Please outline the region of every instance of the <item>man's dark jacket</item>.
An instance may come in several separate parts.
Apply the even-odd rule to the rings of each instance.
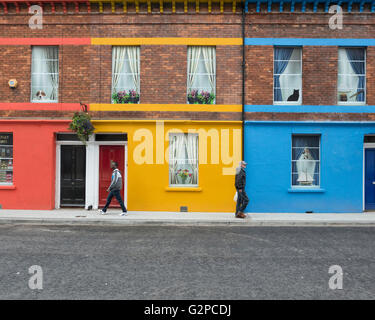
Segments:
[[[235,180],[235,188],[238,189],[244,189],[246,184],[246,173],[243,167],[242,169],[242,166],[238,173],[236,173]]]

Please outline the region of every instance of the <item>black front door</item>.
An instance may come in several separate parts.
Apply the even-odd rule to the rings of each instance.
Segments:
[[[61,145],[61,193],[60,206],[85,206],[85,189],[86,167],[86,147],[79,145]]]

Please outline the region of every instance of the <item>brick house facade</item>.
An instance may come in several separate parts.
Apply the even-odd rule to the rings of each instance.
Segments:
[[[251,199],[248,211],[343,212],[365,210],[365,149],[370,149],[371,145],[364,146],[364,138],[375,133],[373,107],[375,103],[374,85],[375,51],[372,36],[375,23],[372,3],[342,1],[344,28],[332,30],[329,26],[329,2],[283,1],[194,1],[51,1],[4,1],[0,10],[0,133],[12,133],[14,154],[13,182],[0,185],[0,204],[3,208],[44,209],[59,208],[61,204],[61,145],[69,145],[69,141],[59,142],[57,136],[68,132],[67,127],[74,113],[80,110],[80,103],[87,104],[97,135],[126,134],[128,139],[122,143],[126,151],[124,172],[127,180],[124,196],[130,211],[149,210],[234,211],[233,173],[242,156],[248,163],[248,192]],[[168,183],[168,163],[154,163],[158,157],[157,125],[161,122],[172,132],[204,129],[210,135],[208,152],[213,159],[215,130],[218,134],[221,155],[227,130],[229,134],[229,160],[220,159],[219,163],[199,164],[199,181],[197,185],[176,189]],[[216,100],[214,105],[191,105],[187,103],[188,46],[216,46]],[[135,45],[140,47],[140,104],[132,105],[111,103],[112,81],[112,47],[116,45]],[[360,105],[340,105],[337,100],[338,50],[342,47],[366,47],[366,102]],[[57,103],[30,103],[32,46],[58,46],[59,80]],[[302,69],[301,104],[274,104],[274,49],[280,47],[297,47],[302,50],[301,63]],[[311,135],[319,137],[319,185],[296,188],[291,181],[293,163],[291,146],[293,136]],[[93,137],[86,148],[86,180],[85,199],[80,205],[86,208],[100,206],[100,160],[102,145]],[[136,164],[132,157],[140,142],[135,138],[141,129],[152,131],[153,163]],[[43,29],[29,29],[28,5],[43,4]],[[49,195],[44,197],[30,191],[31,180]],[[335,166],[336,158],[345,160],[336,164],[348,173],[343,181]],[[48,148],[38,142],[42,131],[48,141]],[[17,89],[10,89],[8,83],[11,78],[18,81]],[[39,162],[44,164],[42,179],[37,169]],[[33,171],[23,172],[28,162],[32,162]],[[167,134],[162,148],[165,153],[169,144]],[[242,150],[238,132],[242,132],[244,150]],[[340,152],[326,155],[339,145]],[[245,79],[242,78],[242,63],[245,62]],[[199,145],[206,145],[204,140],[199,134]],[[227,168],[231,174],[221,174]],[[28,136],[35,141],[25,141]]]

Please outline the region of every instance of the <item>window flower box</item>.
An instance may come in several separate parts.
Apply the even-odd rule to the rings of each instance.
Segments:
[[[198,90],[191,90],[190,94],[189,92],[188,95],[188,100],[189,104],[214,104],[215,96],[214,94],[208,91],[202,91],[199,93],[198,94]]]
[[[125,89],[124,91],[120,91],[116,93],[112,94],[112,99],[113,103],[120,104],[131,103],[135,104],[139,102],[139,94],[134,90],[129,90],[129,92],[128,93]]]

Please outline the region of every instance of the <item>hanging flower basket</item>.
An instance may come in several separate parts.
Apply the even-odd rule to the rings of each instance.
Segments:
[[[78,138],[86,145],[86,142],[91,134],[93,133],[95,129],[92,124],[90,115],[86,112],[76,112],[73,117],[72,121],[69,125],[69,129],[77,134]]]

